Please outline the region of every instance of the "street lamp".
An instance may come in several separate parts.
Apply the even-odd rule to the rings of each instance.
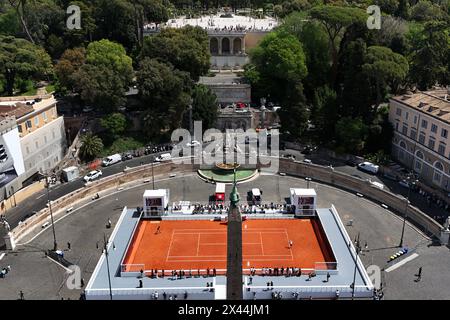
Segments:
[[[310,182],[312,181],[312,178],[308,177],[305,178],[305,179],[307,182],[307,188],[308,190],[310,186]]]
[[[408,196],[407,194],[405,209],[403,217],[403,221],[401,237],[399,247],[402,247],[403,245],[404,234],[406,222],[407,213],[410,201],[409,202],[410,196],[410,194],[412,186],[412,182],[410,182],[411,178],[411,174],[407,177],[408,187]],[[417,180],[413,181],[416,182]]]
[[[104,247],[103,245],[106,260],[107,264],[108,281],[109,285],[109,290],[110,300],[113,300],[112,295],[111,279],[110,274],[109,262],[108,241],[106,240],[106,236],[104,233]]]
[[[49,181],[49,177],[45,175],[41,174],[42,175],[45,177],[47,193],[47,200],[49,208],[50,213],[51,221],[53,236],[54,243],[53,244],[53,251],[56,251],[57,249],[57,245],[55,229],[54,224],[53,214],[51,204],[49,192],[50,185]]]
[[[352,288],[352,300],[354,299],[355,291],[356,274],[357,268],[357,263],[359,254],[361,250],[360,241],[360,233],[358,233],[358,236],[356,242],[355,249],[356,253],[355,258],[355,265],[354,272],[353,281],[350,287]]]
[[[154,160],[155,160],[153,156],[152,165],[151,163],[152,173],[152,180],[153,190],[155,190],[155,186],[154,175]]]

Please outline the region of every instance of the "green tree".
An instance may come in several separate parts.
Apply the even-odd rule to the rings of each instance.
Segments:
[[[124,133],[127,127],[127,120],[125,116],[123,114],[119,113],[113,113],[111,114],[106,116],[102,118],[100,122],[102,127],[103,127],[108,130],[109,133],[115,138],[119,136],[123,133]]]
[[[14,91],[14,85],[17,79],[17,78],[28,79],[41,79],[52,73],[52,64],[50,58],[44,49],[31,43],[27,40],[15,38],[10,36],[0,36],[0,73],[4,76],[6,83],[6,90],[9,95],[13,95]]]
[[[210,66],[210,58],[208,37],[206,31],[198,27],[187,26],[180,29],[165,29],[155,36],[145,38],[143,48],[141,54],[141,59],[146,57],[160,60],[160,61],[172,64],[176,69],[188,72],[193,80],[197,82],[201,75],[205,75],[208,71]]]
[[[86,59],[86,52],[85,48],[75,48],[73,49],[67,49],[61,57],[55,67],[55,72],[59,81],[61,86],[66,89],[73,90],[76,86],[76,80],[74,77],[76,74],[85,63]]]
[[[315,91],[311,113],[311,120],[315,127],[320,142],[327,142],[329,138],[334,136],[335,128],[335,124],[338,118],[337,95],[335,91],[328,86],[324,86],[316,89]]]
[[[352,152],[360,153],[364,149],[367,132],[367,127],[363,122],[361,118],[344,117],[337,121],[336,126],[335,132],[338,143],[341,148],[346,152]]]
[[[193,84],[188,73],[174,69],[171,65],[160,62],[155,59],[145,58],[140,62],[137,80],[140,98],[142,104],[145,108],[143,120],[146,132],[148,136],[158,135],[167,130],[173,130],[180,127],[181,121],[184,113],[190,103],[190,97]]]
[[[360,23],[365,23],[367,19],[367,14],[362,10],[358,8],[327,5],[323,6],[319,6],[312,8],[310,12],[311,16],[320,22],[324,27],[328,35],[330,44],[332,65],[331,68],[331,84],[334,86],[337,75],[339,56],[340,58],[340,52],[339,47],[340,39],[347,28],[353,24]]]
[[[202,121],[202,126],[203,130],[206,130],[212,128],[216,122],[218,114],[218,108],[217,97],[208,87],[198,84],[194,86],[192,93],[192,97],[193,101],[192,106],[192,113],[194,121]]]
[[[92,104],[95,108],[100,109],[106,112],[113,112],[121,105],[125,102],[125,94],[128,89],[133,77],[132,59],[127,55],[123,46],[108,40],[103,40],[90,43],[86,52],[86,62],[74,76],[75,81],[77,84],[76,88],[81,94],[81,98],[87,103]]]
[[[407,60],[402,55],[392,52],[392,50],[386,47],[376,46],[372,46],[367,49],[367,54],[365,59],[366,63],[362,67],[363,71],[369,80],[374,84],[376,94],[375,105],[377,108],[389,91],[396,93],[400,85],[407,76],[409,66]],[[387,89],[389,85],[391,90]]]
[[[87,133],[81,137],[80,158],[88,161],[93,159],[97,156],[101,154],[103,148],[103,144],[101,139],[91,133]]]
[[[437,82],[444,84],[450,83],[450,71],[448,66],[450,53],[450,32],[447,24],[443,22],[429,22],[425,24],[423,31],[415,35],[412,41],[411,54],[409,58],[411,62],[411,68],[410,77],[414,83],[418,85],[419,89],[424,90],[428,89]]]

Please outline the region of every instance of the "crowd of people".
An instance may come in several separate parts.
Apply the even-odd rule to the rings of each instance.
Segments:
[[[288,212],[288,204],[276,204],[272,202],[264,204],[256,205],[243,204],[239,205],[240,213],[249,214],[264,214],[268,211],[277,212]],[[187,205],[188,210],[192,210],[192,214],[225,214],[229,211],[230,207],[226,205],[220,203],[214,204],[198,204]],[[177,204],[173,204],[172,211],[179,211],[183,210],[183,205]]]
[[[141,277],[146,276],[152,278],[163,278],[168,275],[171,275],[172,279],[181,279],[190,278],[194,276],[201,277],[199,276],[214,277],[218,274],[216,268],[207,268],[206,270],[202,270],[198,269],[194,272],[190,269],[191,270],[172,270],[167,272],[163,269],[161,270],[155,269],[147,270],[144,275],[144,270],[141,269],[140,272]]]

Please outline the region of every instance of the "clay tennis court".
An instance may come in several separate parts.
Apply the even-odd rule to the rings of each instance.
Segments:
[[[123,271],[133,271],[157,269],[172,270],[202,270],[215,268],[221,273],[226,270],[227,242],[227,225],[220,222],[191,220],[187,221],[161,221],[141,220],[134,234],[123,262],[124,266]],[[276,220],[248,220],[243,222],[243,269],[269,267],[296,267],[304,269],[314,268],[316,262],[335,262],[334,256],[318,220],[314,219]],[[293,240],[293,246],[289,249],[289,240]],[[159,225],[160,233],[156,232]]]

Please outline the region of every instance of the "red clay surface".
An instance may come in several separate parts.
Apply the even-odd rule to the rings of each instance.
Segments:
[[[155,269],[168,271],[173,270],[190,270],[194,272],[198,269],[216,268],[218,272],[226,270],[227,229],[224,223],[209,221],[157,221],[141,220],[137,228],[123,263],[127,266],[123,271],[134,271]],[[317,262],[335,262],[333,255],[319,222],[313,219],[280,220],[248,220],[243,222],[243,269],[269,267],[295,267],[305,269],[315,269]],[[288,241],[293,240],[293,247],[289,248]],[[155,233],[159,225],[161,233]]]

